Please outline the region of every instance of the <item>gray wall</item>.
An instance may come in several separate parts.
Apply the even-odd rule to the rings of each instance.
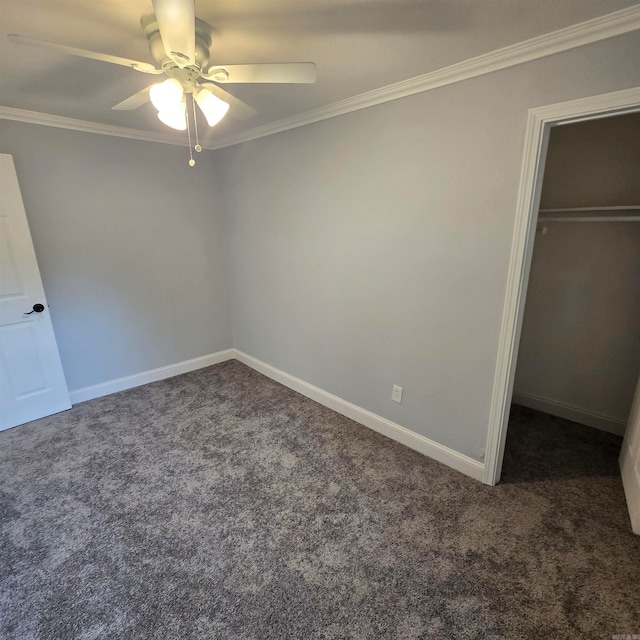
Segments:
[[[221,211],[217,203],[218,189],[211,154],[205,154],[193,169],[187,166],[187,151],[181,148],[0,120],[0,152],[13,155],[68,386],[72,390],[229,348],[232,342],[223,270]]]
[[[514,390],[518,394],[534,396],[585,412],[598,414],[622,422],[627,421],[640,369],[640,223],[548,223],[545,235],[538,233],[535,241]],[[552,130],[543,185],[541,206],[546,208],[640,205],[640,113],[559,127]]]
[[[14,155],[68,383],[74,389],[234,346],[270,364],[463,453],[478,456],[485,442],[527,113],[530,107],[639,85],[640,37],[632,34],[206,155],[195,170],[187,169],[183,149],[3,121],[0,151]],[[401,406],[389,400],[393,382],[406,388]],[[231,336],[224,278],[230,293]]]
[[[627,421],[640,369],[640,222],[619,223],[549,223],[547,233],[537,235],[534,250],[514,389],[515,393],[531,395],[588,413],[593,413],[622,422]]]
[[[567,125],[552,129],[549,144],[541,197],[540,208],[595,207],[640,205],[640,112],[626,115],[600,119]]]
[[[630,62],[640,59],[640,37],[632,34],[216,152],[216,165],[225,185],[228,248],[227,255],[234,346],[274,366],[463,453],[477,456],[485,444],[527,114],[531,107],[640,85],[640,67]],[[390,398],[393,382],[405,387],[403,404],[394,404]]]

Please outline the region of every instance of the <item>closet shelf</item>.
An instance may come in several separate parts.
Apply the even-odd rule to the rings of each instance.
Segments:
[[[558,208],[548,208],[539,210],[539,214],[538,221],[542,223],[553,222],[640,222],[640,205],[627,205],[625,206],[594,207]],[[607,213],[611,215],[596,215]]]
[[[593,207],[560,208],[543,208],[539,209],[539,213],[577,213],[600,212],[611,212],[634,211],[640,211],[640,205],[626,205],[624,206],[615,206]]]

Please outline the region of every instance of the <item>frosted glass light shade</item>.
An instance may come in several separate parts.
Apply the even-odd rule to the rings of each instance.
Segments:
[[[152,86],[149,93],[150,100],[154,106],[159,112],[178,109],[181,105],[184,92],[181,84],[176,78],[170,78],[159,84]]]
[[[184,130],[187,128],[186,117],[186,112],[184,106],[181,104],[178,108],[166,109],[158,112],[158,117],[161,122],[170,127],[177,130]]]
[[[229,104],[218,98],[206,88],[201,88],[196,95],[196,101],[205,116],[206,119],[209,126],[214,126],[224,117],[229,109]]]

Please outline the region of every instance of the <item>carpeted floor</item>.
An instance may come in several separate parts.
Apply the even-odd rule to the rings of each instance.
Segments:
[[[233,360],[213,367],[78,405],[69,411],[0,433],[0,473],[1,515],[0,636],[4,639],[179,639],[264,640],[469,638],[542,639],[612,638],[616,634],[640,634],[640,537],[632,535],[617,467],[620,438],[517,407],[510,425],[503,484],[492,489],[409,450],[283,387]]]

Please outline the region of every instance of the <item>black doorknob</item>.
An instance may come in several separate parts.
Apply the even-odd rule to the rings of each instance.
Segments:
[[[41,303],[37,303],[33,305],[32,311],[28,312],[25,312],[24,315],[29,315],[33,313],[34,312],[39,313],[43,311],[45,307]]]

